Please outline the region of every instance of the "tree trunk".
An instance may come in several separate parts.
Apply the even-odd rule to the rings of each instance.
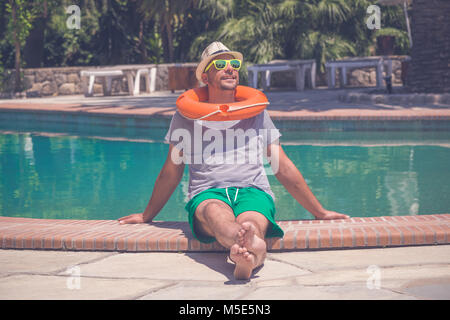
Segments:
[[[42,67],[44,56],[45,32],[47,25],[48,10],[47,1],[45,0],[43,3],[43,11],[42,15],[36,18],[33,22],[33,27],[30,31],[24,48],[23,57],[25,64],[26,68],[35,68]],[[37,5],[42,5],[40,4],[34,4]]]
[[[147,49],[146,48],[144,38],[144,23],[145,22],[141,21],[139,27],[139,44],[141,55],[141,63],[147,63],[148,61]]]
[[[167,34],[168,49],[169,57],[169,62],[173,62],[174,58],[173,36],[171,21],[171,19],[169,16],[169,11],[167,15],[165,15],[165,22]]]
[[[168,46],[168,40],[166,28],[163,17],[161,17],[159,21],[160,27],[161,38],[162,42],[163,52],[163,58],[165,63],[171,62],[170,61],[170,56]]]
[[[25,44],[23,57],[24,59],[26,68],[37,68],[42,66],[43,59],[44,53],[44,34],[46,22],[44,18],[39,18],[34,20],[34,26],[29,35],[27,39]]]
[[[15,1],[11,1],[11,11],[13,23],[13,36],[15,51],[15,82],[14,91],[17,92],[21,91],[20,66],[20,62],[21,58],[20,53],[20,41],[17,34],[17,28],[16,5]]]
[[[171,23],[170,10],[170,4],[166,4],[165,11],[160,18],[160,24],[162,40],[163,43],[164,57],[165,62],[168,63],[173,62],[174,55],[173,40],[173,35]]]

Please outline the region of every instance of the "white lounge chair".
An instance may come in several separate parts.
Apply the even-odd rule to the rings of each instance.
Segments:
[[[305,86],[305,77],[306,75],[310,83],[310,88],[315,88],[316,68],[316,63],[314,59],[309,60],[275,60],[267,64],[256,64],[248,67],[247,69],[252,72],[252,78],[249,78],[250,82],[250,86],[256,88],[257,84],[258,72],[264,72],[264,76],[266,88],[269,89],[271,84],[271,76],[272,72],[294,70],[296,73],[296,89],[299,91],[303,91]],[[309,74],[305,72],[309,69]]]
[[[124,73],[120,70],[84,70],[79,74],[83,77],[89,77],[89,83],[87,87],[85,81],[82,81],[84,94],[86,96],[93,96],[93,89],[96,76],[97,77],[104,77],[104,85],[105,95],[111,95],[111,91],[112,79],[115,77],[121,77]]]
[[[156,67],[143,68],[134,66],[123,66],[121,67],[116,67],[113,69],[87,70],[82,70],[80,74],[82,78],[89,77],[89,80],[87,86],[85,80],[82,80],[84,96],[92,96],[96,76],[97,77],[103,77],[103,81],[104,95],[111,95],[112,78],[127,76],[129,94],[134,96],[140,94],[140,80],[143,75],[145,78],[146,92],[150,93],[155,91],[156,71],[157,71]]]
[[[150,68],[138,69],[136,76],[133,93],[133,95],[138,95],[140,92],[140,80],[141,76],[145,76],[146,92],[150,93],[155,91],[155,89],[156,67],[152,67]]]

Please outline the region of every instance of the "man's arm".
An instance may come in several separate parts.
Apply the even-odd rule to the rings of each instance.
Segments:
[[[155,182],[152,194],[147,206],[144,212],[130,215],[118,219],[120,224],[151,222],[157,215],[167,202],[174,191],[180,182],[183,175],[185,164],[182,162],[178,164],[174,162],[172,157],[178,153],[174,146],[170,144],[167,158]]]
[[[347,215],[346,215],[324,209],[320,203],[311,191],[299,170],[295,166],[282,149],[281,145],[277,143],[272,143],[267,148],[267,155],[276,177],[286,189],[301,205],[318,219],[340,219],[351,218]]]

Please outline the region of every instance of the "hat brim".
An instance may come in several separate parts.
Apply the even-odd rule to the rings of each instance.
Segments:
[[[202,74],[207,65],[216,57],[220,55],[227,54],[232,55],[233,57],[242,61],[243,60],[243,56],[240,52],[232,51],[224,51],[226,52],[222,52],[214,54],[203,60],[198,64],[196,71],[196,77],[198,81],[202,82],[201,77]]]

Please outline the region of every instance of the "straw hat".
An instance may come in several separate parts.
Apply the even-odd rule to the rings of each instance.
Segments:
[[[206,47],[201,56],[201,60],[197,67],[196,72],[196,76],[197,80],[201,81],[201,76],[208,64],[217,56],[224,53],[232,55],[233,57],[242,61],[244,56],[239,52],[231,51],[223,44],[221,42],[215,41]]]

